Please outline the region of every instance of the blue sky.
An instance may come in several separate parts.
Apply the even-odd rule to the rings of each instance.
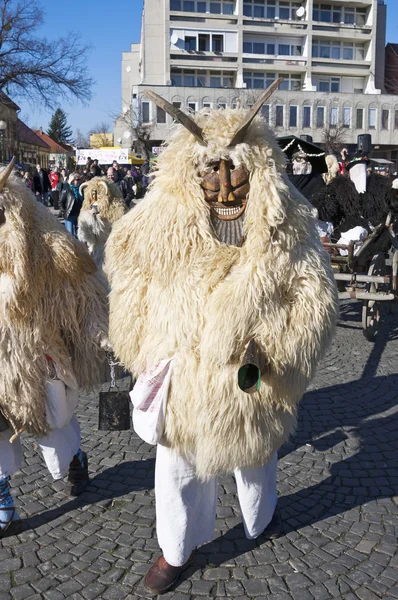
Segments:
[[[55,37],[66,35],[68,31],[78,31],[86,43],[93,46],[88,58],[88,66],[96,83],[93,90],[93,98],[87,107],[77,102],[71,105],[63,104],[62,107],[68,115],[68,120],[74,132],[78,128],[85,133],[96,124],[104,121],[113,126],[110,114],[121,109],[121,52],[129,50],[131,43],[139,41],[143,0],[117,0],[113,2],[106,0],[41,0],[45,13],[45,25],[40,32],[50,39]],[[28,103],[20,102],[22,119],[26,120],[29,126],[42,126],[46,131],[52,112],[33,109]],[[398,43],[398,0],[387,0],[387,42]]]

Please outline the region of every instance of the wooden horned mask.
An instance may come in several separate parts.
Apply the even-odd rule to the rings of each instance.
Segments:
[[[199,171],[198,174],[204,197],[210,208],[211,221],[216,234],[220,241],[234,245],[240,245],[243,227],[243,220],[250,189],[250,174],[244,166],[234,166],[232,159],[221,158],[207,165],[206,171]],[[186,114],[152,91],[146,90],[145,95],[158,106],[164,110],[187,129],[201,146],[208,146],[203,131],[191,116]],[[265,91],[247,113],[232,136],[227,149],[232,149],[245,140],[245,136],[253,120],[265,102],[279,86],[283,79],[279,78]]]

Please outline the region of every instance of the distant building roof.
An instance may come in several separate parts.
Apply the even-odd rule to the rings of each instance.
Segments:
[[[20,107],[11,100],[4,92],[0,90],[0,104],[2,104],[8,107],[8,108],[16,110],[16,111],[20,110]]]
[[[64,154],[65,152],[74,153],[73,149],[70,145],[59,143],[54,140],[41,130],[43,129],[41,128],[38,130],[33,130],[50,148],[50,153]]]
[[[43,140],[31,129],[24,123],[19,119],[17,121],[17,135],[19,140],[28,144],[37,145],[35,146],[40,146],[49,150],[49,145]]]
[[[389,43],[388,42],[387,46],[388,48],[389,46],[398,57],[398,44],[396,43]]]

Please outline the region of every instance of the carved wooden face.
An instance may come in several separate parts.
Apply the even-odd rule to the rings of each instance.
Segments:
[[[246,207],[248,194],[250,189],[249,174],[244,167],[235,168],[231,160],[226,160],[222,159],[218,162],[210,163],[207,170],[200,173],[202,180],[201,185],[206,200],[210,206],[212,214],[219,219],[225,221],[231,221],[236,219],[243,215]]]

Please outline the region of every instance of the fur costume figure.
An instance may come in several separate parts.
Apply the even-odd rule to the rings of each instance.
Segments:
[[[390,180],[377,174],[371,174],[366,181],[366,192],[359,193],[350,178],[345,175],[337,175],[325,188],[320,188],[311,197],[311,202],[318,211],[319,217],[322,221],[332,222],[334,226],[334,241],[338,239],[342,233],[360,225],[370,231],[370,225],[374,227],[386,221],[387,216],[391,211],[394,221],[398,215],[396,203]]]
[[[72,372],[81,388],[88,388],[97,383],[104,354],[101,346],[107,331],[107,303],[105,287],[97,275],[97,268],[84,246],[67,233],[47,209],[40,205],[21,180],[11,174],[13,163],[0,176],[0,359],[1,363],[0,388],[0,411],[14,430],[42,436],[50,432],[46,416],[46,382],[49,377],[48,354],[56,365],[61,379],[67,379]]]
[[[78,239],[86,244],[90,253],[98,267],[102,268],[104,257],[104,247],[111,231],[112,225],[127,212],[127,208],[121,192],[117,185],[115,184],[106,177],[95,177],[89,181],[84,183],[80,187],[80,193],[84,193],[84,200],[78,221]]]
[[[182,122],[191,120],[190,129],[178,126],[158,160],[156,176],[144,200],[114,225],[106,248],[106,269],[110,282],[110,336],[116,355],[135,375],[167,358],[175,357],[167,405],[165,427],[162,443],[185,457],[195,456],[197,476],[204,480],[215,475],[264,464],[288,437],[294,427],[297,405],[314,373],[317,364],[332,338],[337,316],[337,294],[328,256],[322,249],[310,204],[290,184],[285,174],[285,159],[264,119],[242,109],[200,111],[191,119],[178,110],[177,118]],[[249,395],[239,389],[237,375],[246,343],[251,337],[256,341],[267,363],[259,391]],[[211,186],[228,166],[230,174],[226,193],[221,183]],[[257,113],[266,96],[253,107]],[[235,170],[243,184],[234,183]],[[237,202],[237,189],[243,199]]]

